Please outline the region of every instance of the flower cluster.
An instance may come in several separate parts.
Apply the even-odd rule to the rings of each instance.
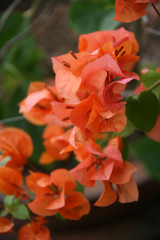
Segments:
[[[53,68],[55,75],[55,86],[50,86],[40,82],[36,82],[31,84],[28,91],[28,95],[20,104],[20,112],[31,122],[38,125],[48,124],[45,129],[43,134],[45,151],[40,158],[40,163],[47,164],[57,160],[66,161],[71,151],[74,152],[79,163],[77,166],[69,171],[65,170],[55,170],[49,176],[38,173],[33,173],[27,178],[27,182],[34,182],[34,189],[31,183],[27,187],[36,194],[36,199],[28,205],[33,212],[41,216],[46,216],[53,215],[58,213],[62,216],[69,219],[78,219],[89,212],[89,204],[82,194],[74,190],[76,186],[75,180],[85,186],[93,187],[96,181],[102,181],[105,189],[103,194],[94,205],[101,206],[107,206],[116,201],[118,193],[120,202],[130,202],[138,199],[138,189],[131,175],[136,171],[134,165],[122,159],[123,143],[120,136],[110,137],[107,132],[119,133],[126,127],[125,102],[122,96],[122,93],[126,87],[127,83],[134,79],[139,80],[139,76],[135,73],[130,71],[139,59],[137,55],[138,49],[138,44],[135,38],[134,34],[122,28],[114,31],[106,31],[80,35],[78,47],[80,52],[76,53],[70,52],[66,54],[52,58]],[[104,148],[99,143],[106,140]],[[117,191],[113,186],[117,186]]]
[[[40,157],[39,162],[42,164],[49,164],[56,160],[65,161],[69,158],[71,152],[74,153],[78,161],[77,166],[70,170],[62,169],[57,169],[47,174],[37,172],[29,171],[29,175],[25,179],[27,187],[27,191],[23,191],[23,178],[21,174],[24,166],[31,155],[33,151],[32,141],[28,135],[21,130],[14,128],[5,128],[0,131],[0,138],[1,160],[3,161],[5,157],[10,156],[11,160],[3,167],[0,168],[0,190],[5,194],[18,196],[29,201],[28,206],[31,211],[37,215],[43,217],[60,214],[64,218],[73,220],[77,220],[90,212],[90,204],[83,194],[77,190],[77,182],[84,186],[90,187],[94,187],[96,181],[101,181],[104,186],[104,191],[95,203],[96,206],[107,206],[113,203],[118,199],[120,203],[137,201],[138,197],[138,192],[136,184],[131,175],[137,170],[131,163],[122,158],[123,146],[123,142],[121,138],[118,134],[125,128],[127,121],[125,113],[125,100],[121,94],[125,90],[127,83],[134,79],[139,81],[139,76],[131,70],[139,59],[137,55],[138,49],[138,44],[135,38],[134,34],[122,28],[112,31],[95,32],[81,35],[78,43],[79,53],[70,52],[66,54],[52,58],[53,68],[55,75],[55,84],[51,85],[41,82],[34,82],[30,84],[27,97],[19,103],[20,111],[28,121],[36,125],[47,125],[44,130],[43,137],[45,150]],[[46,239],[50,238],[47,228],[43,226],[43,221],[34,219],[31,223],[23,227],[19,233],[19,239],[22,239],[25,232],[28,231],[28,234],[35,236],[37,228],[47,235]],[[32,192],[35,199],[30,199],[29,192]],[[8,222],[9,226],[12,224]]]

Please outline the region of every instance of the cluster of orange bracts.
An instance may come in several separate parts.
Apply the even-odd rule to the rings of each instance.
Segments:
[[[107,206],[115,202],[117,198],[121,203],[136,201],[138,198],[138,192],[136,184],[131,176],[136,170],[132,163],[123,160],[122,156],[123,146],[122,140],[120,136],[110,138],[108,132],[120,133],[126,127],[125,102],[121,94],[128,82],[134,79],[139,80],[139,76],[135,73],[130,71],[139,59],[136,55],[138,51],[138,45],[133,33],[121,28],[114,31],[107,31],[90,33],[81,35],[79,39],[79,53],[70,52],[64,55],[52,58],[53,65],[53,69],[55,73],[55,82],[52,86],[42,82],[35,82],[31,84],[28,90],[28,96],[19,104],[21,112],[27,120],[36,125],[47,125],[43,135],[45,151],[40,158],[40,163],[45,164],[49,164],[56,160],[64,161],[68,159],[70,152],[74,152],[79,163],[77,166],[69,171],[65,169],[57,169],[50,173],[50,175],[38,172],[31,172],[25,179],[28,189],[35,194],[35,199],[27,205],[33,213],[43,217],[58,214],[67,219],[79,219],[84,215],[88,214],[90,210],[90,205],[88,201],[82,193],[76,190],[76,181],[85,186],[94,187],[96,181],[102,181],[104,185],[104,191],[95,204],[97,206]],[[5,166],[0,168],[0,191],[7,195],[23,196],[23,198],[27,198],[27,192],[23,190],[23,179],[21,174],[25,163],[32,153],[33,149],[32,142],[29,136],[24,131],[14,128],[5,128],[0,131],[0,138],[1,160],[6,156],[10,156],[11,160]],[[100,142],[106,141],[105,145],[102,149]],[[37,224],[32,222],[31,226]]]

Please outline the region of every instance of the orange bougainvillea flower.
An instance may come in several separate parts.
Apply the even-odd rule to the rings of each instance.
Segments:
[[[116,136],[118,137],[114,137],[119,140],[118,141],[114,141],[114,145],[113,143],[113,139],[112,141],[108,143],[107,147],[105,147],[102,152],[98,144],[97,144],[92,140],[88,140],[85,145],[87,150],[89,151],[88,156],[86,153],[86,159],[85,159],[73,169],[72,168],[71,173],[77,181],[86,186],[93,186],[95,181],[95,180],[99,180],[104,181],[109,179],[111,175],[113,170],[116,166],[120,166],[121,167],[123,166],[123,162],[121,152],[119,148],[120,143],[122,146],[122,141],[120,137]],[[94,157],[94,155],[97,155],[97,158]]]
[[[9,220],[9,219],[1,217],[0,220],[0,234],[7,233],[13,232],[12,231],[12,229],[14,225],[14,223]]]
[[[3,194],[8,195],[14,195],[16,197],[23,193],[22,187],[23,181],[22,175],[18,172],[11,168],[7,167],[1,167],[0,170],[0,190]]]
[[[136,20],[142,17],[142,16],[146,14],[146,12],[145,10],[148,4],[151,3],[155,4],[158,3],[158,0],[116,0],[115,7],[115,15],[114,20],[121,22],[131,22]]]
[[[94,95],[90,95],[90,97],[84,100],[73,109],[70,115],[70,118],[73,124],[82,130],[82,131],[87,138],[92,136],[92,134],[97,133],[109,131],[121,132],[124,128],[126,124],[125,108],[122,108],[116,112],[111,112],[109,108],[108,112],[107,110],[102,104],[98,98]]]
[[[114,184],[117,186],[119,197],[119,202],[127,202],[136,201],[138,198],[138,192],[136,184],[132,178],[131,179],[132,174],[136,171],[135,167],[130,163],[126,161],[123,162],[121,152],[123,148],[123,144],[121,139],[118,135],[117,137],[111,138],[107,146],[101,152],[100,146],[96,144],[91,140],[87,141],[85,145],[86,147],[86,152],[83,148],[83,154],[84,158],[75,168],[71,170],[71,174],[73,175],[75,179],[83,185],[90,187],[94,186],[95,181],[102,181],[104,184],[105,190],[95,204],[95,205],[100,206],[107,206],[115,202],[117,198],[117,194],[111,185]],[[82,147],[74,152],[81,151]],[[98,156],[95,159],[94,155]],[[88,149],[88,154],[86,153]]]
[[[7,156],[8,156],[12,159],[6,164],[7,167],[11,167],[19,171],[21,171],[28,158],[32,155],[33,151],[33,144],[31,139],[29,135],[24,131],[20,129],[12,127],[8,127],[3,129],[0,131],[0,150],[2,154],[0,156],[0,160],[1,160]]]
[[[84,197],[82,193],[75,191],[76,185],[76,183],[74,179],[69,172],[65,169],[59,169],[54,171],[53,171],[50,176],[47,176],[42,178],[37,181],[36,190],[36,199],[32,202],[28,204],[29,207],[31,211],[40,216],[49,216],[54,215],[58,213],[60,213],[62,217],[69,219],[73,219],[77,220],[79,219],[84,215],[88,214],[90,210],[90,206],[88,200]]]
[[[32,221],[29,223],[21,227],[18,233],[18,240],[51,240],[50,232],[48,228],[47,227],[43,225],[46,221],[42,218],[36,218],[36,220]]]
[[[28,189],[32,191],[32,192],[36,192],[36,184],[38,180],[44,177],[46,177],[49,175],[42,173],[38,172],[34,172],[30,171],[30,176],[29,174],[26,178],[26,182]]]
[[[42,125],[46,124],[51,123],[64,126],[64,127],[69,125],[61,122],[55,115],[53,111],[53,109],[51,105],[51,102],[56,101],[61,101],[61,98],[57,95],[57,91],[55,87],[53,86],[49,86],[46,84],[42,82],[34,82],[30,84],[28,91],[28,96],[19,104],[20,108],[20,113],[22,113],[27,120],[34,124],[38,125]]]
[[[44,142],[43,143],[45,147],[46,151],[46,152],[43,153],[40,158],[40,163],[43,164],[48,164],[56,160],[64,161],[68,159],[69,155],[69,153],[60,154],[61,150],[67,146],[68,144],[68,140],[70,133],[70,131],[64,132],[64,131],[61,127],[54,125],[48,125],[45,129],[43,135]]]
[[[78,47],[80,52],[84,52],[82,51],[88,52],[92,52],[95,50],[104,46],[107,46],[104,44],[112,42],[113,44],[113,48],[115,48],[127,41],[130,42],[130,54],[135,54],[138,52],[139,48],[137,41],[135,37],[134,33],[127,31],[124,27],[118,28],[120,29],[109,31],[99,31],[87,34],[84,34],[80,35],[79,40]]]
[[[117,194],[119,197],[118,201],[121,203],[126,203],[135,201],[139,201],[138,200],[139,195],[137,186],[133,178],[131,176],[130,178],[126,183],[122,184],[116,184],[117,190],[117,191],[114,189],[112,183],[108,181],[105,181],[103,182],[104,186],[104,191],[100,197],[96,202],[94,205],[101,207],[105,207],[110,205],[114,203],[117,199]]]

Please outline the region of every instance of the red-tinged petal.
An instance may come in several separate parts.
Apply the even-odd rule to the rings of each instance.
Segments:
[[[94,61],[91,62],[86,65],[83,69],[81,77],[82,77],[82,81],[84,82],[84,85],[86,80],[88,76],[88,75],[94,72],[101,71],[106,71],[111,72],[109,73],[113,75],[113,78],[117,77],[115,76],[124,77],[124,75],[119,67],[117,63],[110,54],[106,54],[101,57],[100,57]]]
[[[108,132],[112,131],[118,133],[119,133],[125,128],[127,121],[127,119],[125,113],[125,107],[123,108],[119,111],[112,117],[108,119],[107,119],[100,124],[100,132]]]
[[[155,126],[152,128],[148,135],[149,137],[155,141],[160,142],[160,113],[159,113]]]
[[[104,181],[106,182],[102,182],[104,183],[104,187],[105,187],[104,191],[100,197],[96,202],[94,205],[101,207],[109,206],[110,205],[114,203],[117,199],[117,195],[115,191],[113,190],[112,185],[112,184],[107,181]]]
[[[81,147],[84,142],[84,138],[79,128],[77,127],[73,127],[73,131],[72,129],[69,139],[69,142],[71,146],[70,149],[74,150],[78,150],[78,148],[82,148]]]
[[[35,82],[31,82],[28,88],[27,95],[28,95],[35,92],[43,90],[45,87],[45,83],[43,82],[37,81],[33,81]]]
[[[18,233],[18,240],[51,240],[50,233],[49,229],[47,227],[40,225],[38,225],[40,224],[35,222],[34,225],[32,221],[32,223],[27,224],[20,228],[20,229]],[[35,225],[36,227],[36,228],[34,227]]]
[[[50,100],[50,101],[54,100],[53,96],[51,94],[47,89],[43,89],[43,90],[29,94],[25,99],[25,104],[28,111],[32,109],[31,108],[41,101],[46,100]],[[24,113],[23,112],[23,106],[20,102],[20,112]]]
[[[88,140],[90,141],[87,141],[85,145],[89,152],[91,152],[93,154],[97,155],[101,155],[101,149],[100,145],[96,144],[93,140]]]
[[[110,139],[108,144],[111,145],[112,145],[119,149],[120,152],[122,152],[123,148],[123,142],[121,137],[117,135],[117,136],[114,137]]]
[[[109,180],[110,177],[112,173],[114,165],[114,162],[109,162],[108,164],[106,159],[106,163],[104,163],[98,167],[98,168],[94,174],[91,179],[94,180],[98,180],[105,181]]]
[[[36,198],[33,202],[32,202],[28,204],[29,209],[34,213],[40,216],[51,216],[56,214],[59,212],[56,210],[47,210],[47,208],[52,202],[54,198],[53,199],[53,195],[49,196],[49,195],[47,196],[46,194],[46,196],[37,200]]]
[[[65,209],[71,209],[83,204],[86,200],[84,196],[81,192],[74,192],[68,196],[67,197],[65,201]]]
[[[139,194],[138,191],[137,185],[133,178],[131,178],[128,182],[122,185],[117,185],[118,192],[119,196],[119,202],[124,203],[136,201],[138,201]]]
[[[113,41],[112,34],[111,36],[110,31],[99,31],[91,33],[87,34],[84,34],[80,35],[79,40],[78,48],[80,52],[86,51],[87,52],[91,52],[101,47],[101,46],[107,42]]]
[[[73,108],[71,104],[71,106],[66,104],[54,101],[51,104],[54,112],[57,117],[62,121],[66,121],[64,122],[68,124],[69,122],[70,124],[69,117],[70,119],[70,114]]]
[[[12,169],[8,167],[4,167],[0,168],[0,190],[3,194],[8,195],[15,195],[17,197],[20,193],[20,188],[22,187],[23,181],[22,175],[18,172],[13,169]]]
[[[90,206],[89,202],[86,198],[81,196],[81,201],[83,197],[84,199],[81,204],[76,206],[76,207],[69,209],[64,208],[60,210],[60,214],[63,215],[61,216],[67,219],[74,220],[79,220],[82,216],[87,215],[89,214],[90,210]]]
[[[51,203],[45,208],[48,210],[57,210],[65,206],[65,201],[64,188],[57,196],[55,195],[54,194],[53,199]]]
[[[140,79],[139,75],[133,72],[129,72],[124,70],[123,72],[125,76],[125,77],[118,80],[117,79],[117,83],[125,84],[134,79],[139,81]]]
[[[122,155],[120,151],[116,146],[109,144],[108,144],[106,148],[103,149],[103,156],[105,156],[109,158],[115,160],[113,161],[117,161],[118,164],[118,162],[120,163],[124,162],[123,161]]]
[[[51,124],[53,125],[47,125],[43,133],[43,138],[46,139],[51,137],[60,135],[64,133],[64,131],[61,127]]]
[[[3,149],[3,144],[6,140],[6,146],[11,146],[11,150],[13,147],[13,151],[18,151],[21,155],[22,157],[27,158],[31,156],[33,152],[33,144],[30,136],[24,131],[18,128],[10,127],[6,127],[8,128],[5,128],[1,131],[0,132],[0,148],[2,152],[5,151],[6,148],[4,145],[5,149]],[[2,138],[3,141],[1,141]]]
[[[60,192],[64,187],[65,191],[65,194],[67,194],[71,192],[76,188],[76,184],[74,179],[73,177],[68,170],[64,169],[58,169],[56,170],[51,173],[51,177],[50,181],[51,185],[53,182]]]
[[[71,63],[75,61],[75,59],[72,54],[68,53],[57,57],[53,57],[51,58],[53,65],[53,69],[56,74],[58,70],[58,69],[64,66],[63,65],[64,62],[69,64],[70,66],[71,64]],[[75,53],[77,54],[74,55],[78,57],[76,58],[78,58],[80,54]]]
[[[40,164],[45,164],[43,165],[49,164],[55,161],[57,159],[54,159],[52,155],[51,155],[47,152],[45,152],[41,154],[39,161]]]
[[[81,78],[76,76],[72,74],[72,72],[64,67],[62,67],[57,70],[55,79],[57,90],[59,94],[62,98],[67,99],[73,98],[76,94],[80,86],[81,82]]]
[[[108,119],[109,118],[110,118],[121,109],[123,108],[126,102],[124,101],[122,101],[122,97],[121,92],[125,89],[126,85],[124,84],[118,83],[118,81],[116,82],[112,82],[105,87],[105,86],[102,87],[100,91],[100,99],[103,105],[103,108],[102,106],[98,107],[99,103],[98,105],[97,103],[97,110],[101,116]]]
[[[123,166],[117,167],[114,168],[109,181],[116,184],[124,184],[128,182],[132,175],[136,170],[136,169],[130,162],[124,161],[123,164]]]
[[[0,235],[4,233],[6,233],[11,232],[14,225],[14,223],[12,223],[9,219],[1,217],[0,220]]]
[[[136,1],[134,0],[127,1],[123,0],[116,0],[115,10],[116,16],[115,14],[114,20],[121,22],[130,22],[134,21],[138,19],[144,15],[146,14],[145,8],[147,7],[148,3],[148,1],[145,1],[145,3],[136,3]]]
[[[119,60],[118,58],[118,63],[121,69],[125,70],[130,71],[134,68],[136,62],[139,61],[140,57],[135,55],[126,55],[122,56]]]
[[[95,182],[94,180],[91,180],[91,178],[95,172],[95,166],[93,165],[94,161],[92,157],[88,156],[90,157],[87,158],[70,171],[73,177],[80,183],[85,186],[92,187],[94,186]]]
[[[37,191],[36,190],[36,185],[38,180],[47,176],[48,175],[38,172],[34,172],[30,171],[30,175],[26,177],[26,179],[27,187],[33,192]]]
[[[107,72],[103,70],[101,70],[96,72],[94,71],[88,74],[83,83],[85,87],[89,93],[93,93],[98,95],[99,91],[102,87],[107,76]]]
[[[91,111],[93,103],[93,97],[91,94],[90,97],[89,97],[84,100],[79,104],[77,104],[77,106],[71,111],[70,118],[73,124],[80,128],[80,129],[84,129],[87,122],[89,118],[89,115]]]

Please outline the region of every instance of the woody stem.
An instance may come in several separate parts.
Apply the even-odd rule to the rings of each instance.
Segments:
[[[2,124],[14,122],[23,120],[25,118],[22,116],[18,116],[9,118],[1,120],[0,119],[0,124]]]
[[[147,90],[151,91],[152,90],[159,85],[160,85],[160,80],[157,81],[157,82],[150,86]]]
[[[158,9],[155,4],[151,3],[152,5],[152,6],[160,18],[160,13]]]

